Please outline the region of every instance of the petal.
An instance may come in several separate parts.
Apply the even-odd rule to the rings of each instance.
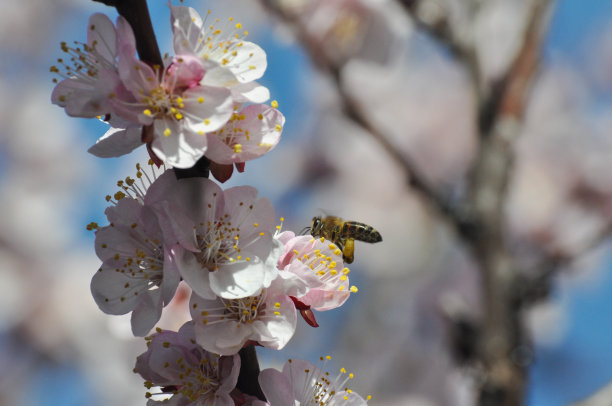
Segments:
[[[116,49],[132,55],[136,52],[136,42],[134,34],[132,29],[130,25],[124,17],[120,16],[116,20],[117,30],[117,42]]]
[[[224,126],[230,118],[233,113],[233,103],[230,90],[223,87],[202,85],[191,88],[183,93],[184,105],[183,109],[187,116],[194,117],[189,124],[191,132],[198,134],[217,130]]]
[[[94,13],[89,19],[87,33],[87,44],[91,47],[102,57],[108,61],[112,61],[114,62],[116,54],[116,34],[115,27],[110,19],[106,15],[99,13]]]
[[[195,53],[199,44],[198,40],[201,36],[203,24],[201,17],[196,10],[190,7],[182,6],[171,6],[171,22],[173,33],[173,40],[174,50],[176,54],[181,54],[190,52]]]
[[[156,155],[166,163],[174,167],[181,168],[190,168],[203,156],[206,151],[206,137],[202,136],[195,136],[187,133],[187,129],[178,121],[171,119],[160,119],[154,121],[154,132],[155,136],[151,147]]]
[[[253,81],[253,82],[244,83],[240,83],[236,84],[230,88],[234,101],[238,103],[243,103],[247,102],[256,103],[265,103],[270,97],[270,93],[268,89],[258,83]]]
[[[143,144],[141,140],[142,126],[132,126],[127,128],[110,128],[93,146],[88,149],[88,152],[94,155],[102,158],[117,157],[127,154]]]
[[[210,287],[215,294],[226,299],[234,299],[257,295],[264,286],[265,274],[265,265],[257,258],[252,258],[250,262],[233,265],[221,265],[218,270],[210,273]]]
[[[105,313],[115,315],[120,315],[125,314],[133,310],[137,305],[140,299],[135,293],[146,290],[146,286],[140,285],[132,286],[134,279],[127,276],[120,272],[116,272],[114,268],[108,267],[104,266],[94,274],[90,286],[93,297],[100,309]]]
[[[271,406],[286,406],[295,404],[296,399],[293,393],[293,389],[289,377],[274,368],[269,368],[260,372],[258,379],[261,388],[265,395],[267,400]]]
[[[132,313],[131,322],[132,331],[135,336],[142,337],[146,336],[160,319],[163,305],[162,304],[160,289],[156,289],[148,291],[141,295],[140,301]]]
[[[262,77],[267,67],[267,61],[265,51],[257,45],[248,41],[235,41],[235,44],[230,45],[230,49],[236,52],[235,56],[229,60],[226,66],[235,76],[240,83],[247,83],[258,79]],[[243,44],[238,47],[238,43]]]
[[[177,246],[172,249],[177,266],[182,277],[192,290],[200,297],[211,300],[217,297],[211,289],[209,278],[210,272],[199,263],[194,253],[186,250],[179,246]]]

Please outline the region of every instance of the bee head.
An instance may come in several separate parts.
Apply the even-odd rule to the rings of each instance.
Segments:
[[[318,233],[320,230],[322,226],[322,220],[320,216],[316,216],[314,217],[313,217],[310,229],[311,234],[314,235],[318,235]]]

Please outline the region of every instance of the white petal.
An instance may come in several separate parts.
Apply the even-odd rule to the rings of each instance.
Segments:
[[[116,50],[116,34],[115,27],[110,19],[106,15],[99,13],[95,13],[89,18],[87,33],[87,41],[89,46],[94,48],[96,52],[109,62],[113,62],[115,60]]]
[[[254,257],[247,263],[232,265],[223,265],[216,271],[210,273],[210,287],[215,294],[226,299],[232,299],[241,298],[258,295],[264,286],[265,276],[265,266],[258,258]],[[248,257],[248,253],[244,252],[243,255]]]
[[[94,155],[102,158],[117,157],[127,154],[143,144],[141,138],[142,126],[133,126],[125,129],[117,128],[110,128],[93,146],[88,149],[88,152]]]

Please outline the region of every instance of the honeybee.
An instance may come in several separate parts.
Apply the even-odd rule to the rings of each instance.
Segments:
[[[374,243],[382,241],[380,233],[372,227],[363,223],[355,221],[345,221],[339,217],[331,216],[322,217],[320,216],[314,216],[310,228],[310,234],[314,237],[323,237],[331,241],[337,245],[342,252],[344,262],[349,264],[353,262],[354,258],[354,241],[357,240],[369,243]]]

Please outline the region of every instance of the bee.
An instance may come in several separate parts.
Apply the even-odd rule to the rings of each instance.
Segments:
[[[342,252],[344,261],[349,264],[353,262],[354,258],[354,241],[357,240],[369,243],[374,243],[382,241],[380,233],[372,227],[363,223],[355,221],[345,221],[339,217],[331,216],[322,217],[320,216],[314,216],[310,228],[310,234],[314,237],[323,237],[331,241],[337,245]]]

